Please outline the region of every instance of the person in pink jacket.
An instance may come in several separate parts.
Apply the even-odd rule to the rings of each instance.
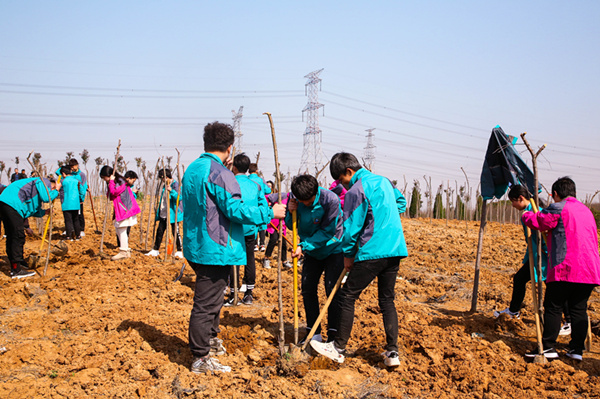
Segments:
[[[137,224],[137,214],[141,212],[130,186],[126,183],[125,179],[117,173],[113,173],[113,168],[109,166],[104,166],[100,172],[100,176],[104,181],[108,183],[107,196],[113,201],[114,213],[114,223],[116,231],[120,244],[119,253],[111,258],[113,260],[120,260],[131,256],[130,250],[128,244],[128,239],[127,228]]]
[[[600,259],[598,247],[597,225],[590,209],[576,199],[576,187],[574,181],[567,177],[561,177],[552,186],[552,197],[555,202],[540,212],[525,212],[522,217],[524,224],[532,229],[549,232],[547,241],[548,253],[548,265],[544,303],[544,328],[542,340],[545,358],[559,358],[555,349],[556,341],[560,331],[563,308],[567,303],[571,313],[571,338],[566,356],[581,362],[588,328],[587,302],[595,286],[600,285]],[[534,357],[539,354],[537,350],[525,355],[529,357]]]

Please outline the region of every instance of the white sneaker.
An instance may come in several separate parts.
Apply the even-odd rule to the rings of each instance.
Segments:
[[[85,237],[85,234],[82,230],[80,233],[80,237]]]
[[[178,251],[176,252],[175,252],[174,256],[178,258],[183,259],[183,253],[182,251]]]
[[[154,249],[144,255],[149,256],[151,256],[156,257],[160,255],[160,252],[158,250],[154,250]]]
[[[506,314],[512,318],[519,318],[520,316],[520,312],[512,312],[508,309],[510,308],[507,308],[501,311],[496,311],[496,309],[493,313],[493,316],[497,318],[502,314]]]
[[[570,335],[571,333],[571,323],[563,323],[559,332],[559,335],[562,336]]]
[[[242,284],[238,291],[242,293],[245,293],[247,289],[247,285],[246,284]]]
[[[110,259],[114,261],[132,257],[129,249],[127,250],[123,250],[121,249],[119,253]]]
[[[310,343],[311,347],[318,353],[335,361],[339,363],[343,363],[345,358],[343,354],[336,348],[334,342],[325,343],[319,342],[315,340],[311,340]]]
[[[270,264],[270,260],[266,258],[263,261],[263,266],[265,269],[269,269],[271,268]]]
[[[198,374],[218,372],[231,372],[231,367],[223,365],[216,359],[209,356],[202,358],[195,358],[192,363],[191,370],[194,373]]]
[[[395,367],[400,365],[400,361],[399,357],[398,352],[394,351],[386,351],[381,354],[384,358],[384,364],[389,367]]]

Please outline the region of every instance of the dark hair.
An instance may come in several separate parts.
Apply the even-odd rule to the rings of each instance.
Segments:
[[[170,169],[166,168],[162,169],[161,168],[158,172],[158,177],[159,179],[163,179],[166,174],[166,178],[170,179],[172,178],[172,174]]]
[[[307,174],[299,175],[293,178],[291,185],[291,190],[295,197],[299,200],[304,201],[309,200],[317,194],[319,185],[316,178]]]
[[[113,173],[113,168],[107,165],[104,165],[100,171],[100,177],[110,177]],[[114,174],[115,176],[115,180],[117,181],[121,181],[125,180],[123,178],[120,174],[115,172]]]
[[[575,183],[571,178],[567,177],[561,177],[553,183],[552,188],[552,193],[556,193],[559,198],[564,199],[568,197],[576,197],[576,187]]]
[[[267,186],[270,182],[272,190],[271,188],[272,193],[276,193],[277,192],[277,188],[275,187],[275,183],[271,180],[269,180],[266,182]]]
[[[339,152],[332,157],[330,164],[330,171],[331,175],[334,180],[338,180],[341,175],[345,174],[347,169],[349,168],[352,170],[357,171],[361,169],[362,167],[355,156],[352,154],[343,152]]]
[[[527,188],[521,185],[513,185],[510,189],[508,194],[508,198],[511,200],[516,200],[521,196],[523,196],[526,200],[530,200],[531,196]]]
[[[25,169],[22,169],[21,172],[25,172]]]
[[[250,163],[249,168],[249,173],[253,173],[257,172],[258,168],[257,164],[255,163]]]
[[[241,173],[245,173],[247,172],[250,165],[250,158],[244,153],[242,153],[235,156],[233,162],[233,166]]]
[[[131,170],[130,170],[125,173],[124,178],[137,179],[138,179],[138,176],[136,172]]]
[[[227,124],[217,122],[213,122],[206,125],[204,129],[203,142],[204,140],[204,149],[206,152],[217,151],[225,152],[234,142],[234,132],[231,126]]]
[[[63,165],[62,167],[61,165],[60,172],[62,174],[69,175],[73,174],[72,173],[70,166]]]
[[[71,158],[68,163],[70,167],[71,166],[79,165],[78,161],[74,158]]]

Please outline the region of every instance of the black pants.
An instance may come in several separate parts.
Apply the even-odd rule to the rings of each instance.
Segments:
[[[10,263],[24,263],[23,247],[25,243],[24,220],[16,210],[10,206],[0,201],[0,218],[3,220],[6,237],[6,252]]]
[[[318,285],[322,274],[324,273],[324,283],[326,295],[329,296],[337,280],[344,269],[344,262],[342,252],[337,254],[333,254],[324,259],[319,260],[307,254],[304,255],[304,262],[302,268],[301,283],[301,287],[307,323],[307,329],[311,329],[319,316],[320,310],[320,306],[318,296]],[[340,312],[340,292],[338,291],[334,296],[332,301],[328,310],[328,342],[336,335],[339,328]],[[321,334],[321,328],[320,324],[314,334]]]
[[[529,262],[527,260],[521,268],[517,271],[513,277],[513,288],[511,300],[509,307],[510,312],[516,313],[520,311],[526,294],[527,284],[531,279],[530,274]],[[563,310],[565,322],[570,323],[571,320],[568,303],[565,303]]]
[[[224,302],[224,290],[227,285],[227,279],[231,268],[227,266],[203,265],[188,261],[190,265],[196,274],[196,279],[194,292],[193,307],[191,313],[189,327],[189,346],[194,357],[203,357],[209,354],[210,348],[210,338],[216,337],[219,332],[220,312]]]
[[[268,244],[265,253],[265,257],[269,258],[272,254],[274,249],[278,242],[279,238],[279,233],[275,230],[274,232],[270,234]],[[282,241],[282,252],[280,255],[280,257],[282,261],[286,261],[287,259],[287,244],[285,238]]]
[[[65,228],[67,237],[73,238],[73,233],[78,238],[82,230],[80,226],[79,210],[70,210],[66,211],[63,211],[63,215],[65,224]]]
[[[153,249],[155,250],[159,250],[166,228],[167,223],[166,218],[160,218],[156,233],[155,241]],[[182,246],[181,245],[181,240],[179,235],[177,236],[176,245],[177,251],[181,251]],[[171,223],[172,236],[175,236],[175,227],[176,229],[175,223]]]
[[[266,230],[261,230],[263,231],[259,231],[258,236],[258,245],[261,246],[265,246],[266,244]]]
[[[247,290],[252,290],[255,288],[256,272],[254,250],[256,243],[256,239],[255,235],[245,236],[246,264],[244,268],[244,277],[241,282],[246,285]],[[238,288],[240,287],[239,283],[240,269],[240,265],[231,266],[231,270],[229,278],[229,286],[233,291],[234,287],[234,279],[233,268],[235,267],[237,272],[238,282]]]
[[[569,344],[569,348],[581,354],[584,349],[588,326],[587,307],[587,302],[595,285],[578,283],[562,282],[552,282],[546,284],[546,291],[544,301],[544,329],[542,339],[544,349],[555,348],[557,338],[560,330],[564,305],[568,304],[571,320],[571,340]]]
[[[345,349],[353,327],[355,303],[364,289],[377,277],[378,283],[378,290],[379,306],[382,313],[386,338],[386,351],[397,351],[398,327],[398,317],[394,302],[396,277],[399,269],[400,257],[393,257],[355,262],[349,274],[346,282],[340,292],[341,309],[340,326],[335,342],[336,348]]]
[[[85,229],[84,207],[84,203],[81,203],[80,206],[80,210],[78,216],[79,223],[80,227],[80,231],[84,231]]]

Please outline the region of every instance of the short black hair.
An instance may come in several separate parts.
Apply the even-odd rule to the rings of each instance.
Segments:
[[[204,151],[208,152],[215,151],[225,152],[234,142],[234,133],[233,129],[230,125],[214,121],[215,122],[207,124],[204,129],[203,142],[204,140]]]
[[[258,168],[257,164],[255,163],[251,163],[249,166],[249,173],[253,173],[257,172]]]
[[[71,166],[79,165],[78,161],[76,160],[78,159],[72,158],[71,158],[68,163],[70,167]]]
[[[563,199],[569,197],[576,197],[576,184],[571,178],[567,177],[561,177],[554,182],[552,186],[552,193],[556,193],[559,198]]]
[[[246,171],[248,171],[250,164],[250,158],[244,153],[242,153],[235,156],[233,161],[233,165],[237,170],[238,172],[242,173],[246,173]]]
[[[316,178],[307,174],[299,175],[293,178],[291,185],[291,190],[294,195],[298,200],[305,201],[310,199],[317,194],[319,185]]]
[[[131,170],[130,170],[125,173],[124,178],[137,179],[138,179],[138,176],[136,172]]]
[[[22,170],[21,172],[25,172],[27,170],[23,169]]]
[[[158,177],[159,179],[163,179],[165,176],[166,174],[166,178],[170,179],[172,178],[172,174],[170,169],[166,168],[162,169],[161,168],[158,172]]]
[[[333,179],[338,180],[341,175],[345,174],[347,168],[349,168],[355,171],[362,169],[362,165],[361,165],[356,157],[352,154],[343,152],[339,152],[334,155],[331,160],[330,165],[330,172]]]
[[[70,166],[64,165],[62,167],[61,165],[60,172],[62,174],[69,175],[73,174],[72,173]]]
[[[526,200],[530,200],[531,196],[527,188],[521,185],[513,185],[510,189],[508,193],[508,198],[511,200],[516,200],[521,196],[523,196]]]

